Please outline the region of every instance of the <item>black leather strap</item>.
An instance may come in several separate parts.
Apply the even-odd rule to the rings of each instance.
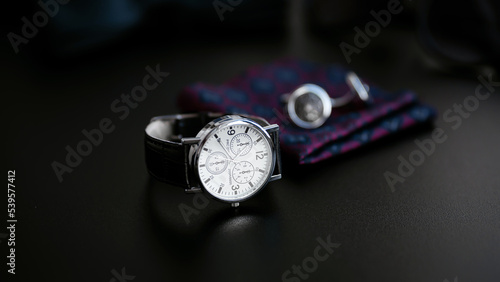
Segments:
[[[189,188],[186,176],[187,157],[189,146],[183,145],[181,141],[182,137],[194,137],[210,121],[223,115],[222,114],[208,113],[202,113],[198,114],[186,114],[154,117],[146,129],[145,136],[145,156],[147,168],[151,175],[162,181],[166,182],[173,185]]]
[[[186,185],[184,162],[184,146],[180,143],[167,141],[165,142],[160,142],[146,135],[145,142],[145,155],[147,167],[151,175],[162,181],[178,186],[182,186]]]
[[[152,119],[145,132],[145,156],[147,168],[151,175],[164,182],[189,189],[188,177],[187,173],[188,169],[188,157],[190,145],[186,145],[181,142],[182,138],[191,137],[195,137],[204,126],[211,121],[224,115],[220,113],[201,113],[199,114],[185,114],[156,117]],[[264,127],[270,124],[262,118],[241,115],[254,121]]]

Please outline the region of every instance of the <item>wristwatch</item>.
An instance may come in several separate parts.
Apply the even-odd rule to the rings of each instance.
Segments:
[[[234,207],[239,207],[239,203],[251,197],[261,190],[267,183],[281,178],[281,162],[279,142],[279,126],[275,124],[271,125],[264,119],[259,117],[242,115],[225,115],[218,113],[201,113],[197,114],[183,114],[154,117],[145,130],[145,155],[147,167],[150,174],[160,180],[176,186],[184,187],[186,193],[195,193],[205,191],[215,199],[229,203]]]
[[[346,83],[349,87],[350,91],[339,97],[335,98],[331,98],[327,92],[321,87],[315,84],[310,83],[301,85],[290,94],[282,94],[281,101],[286,104],[285,110],[293,124],[304,129],[312,129],[317,128],[324,124],[326,120],[330,117],[332,109],[346,105],[357,97],[365,103],[369,103],[370,97],[368,85],[364,84],[354,72],[347,72],[345,79]]]

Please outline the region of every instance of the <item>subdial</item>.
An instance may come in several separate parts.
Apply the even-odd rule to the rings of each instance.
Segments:
[[[215,152],[211,154],[207,157],[207,159],[205,165],[208,171],[213,174],[219,174],[221,173],[227,168],[228,164],[228,159],[226,155],[224,153],[220,152]]]
[[[237,182],[241,184],[243,184],[247,183],[253,178],[255,171],[254,172],[254,167],[251,163],[246,161],[241,161],[243,162],[238,162],[233,169],[233,179]]]
[[[243,156],[247,154],[251,150],[252,146],[252,140],[251,138],[248,134],[244,133],[239,133],[232,138],[230,144],[230,149],[233,154],[239,156]]]

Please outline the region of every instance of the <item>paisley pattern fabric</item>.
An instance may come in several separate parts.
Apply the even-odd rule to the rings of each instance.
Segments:
[[[432,121],[437,114],[432,107],[420,103],[415,94],[408,90],[390,93],[373,85],[369,85],[372,102],[367,106],[359,99],[346,106],[333,109],[331,117],[319,128],[310,130],[299,128],[292,124],[286,114],[285,107],[279,97],[284,93],[290,93],[301,84],[312,83],[323,87],[331,97],[339,97],[344,95],[350,90],[345,82],[346,69],[338,65],[322,65],[294,59],[282,59],[269,64],[253,66],[241,74],[220,85],[213,85],[202,83],[196,83],[183,89],[178,98],[180,108],[186,112],[213,111],[228,113],[242,113],[260,116],[280,126],[280,139],[282,151],[295,157],[300,164],[315,163],[352,150],[391,134],[415,125]]]

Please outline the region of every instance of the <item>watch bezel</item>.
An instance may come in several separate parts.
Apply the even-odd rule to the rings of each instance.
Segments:
[[[317,85],[313,84],[304,84],[292,92],[288,100],[287,107],[287,111],[290,118],[294,124],[302,128],[307,129],[312,129],[317,128],[324,124],[327,119],[331,115],[332,105],[331,99],[326,91],[321,87]],[[323,105],[323,110],[319,118],[311,122],[303,120],[297,114],[295,110],[296,101],[299,97],[309,93],[315,95],[319,98]]]
[[[194,173],[195,178],[200,189],[207,192],[210,196],[220,201],[228,203],[238,203],[247,200],[255,195],[265,187],[269,182],[273,174],[275,168],[276,162],[275,145],[269,133],[261,126],[257,123],[247,118],[235,115],[226,115],[210,122],[202,129],[200,131],[197,135],[201,140],[196,147],[192,147],[190,153],[190,160],[192,160],[191,167]],[[225,199],[213,194],[210,190],[206,188],[200,178],[198,170],[199,166],[199,158],[202,150],[207,142],[219,129],[225,127],[234,126],[236,125],[247,125],[261,132],[264,137],[264,139],[269,145],[271,150],[270,154],[272,159],[270,168],[262,185],[244,197],[235,199]]]

